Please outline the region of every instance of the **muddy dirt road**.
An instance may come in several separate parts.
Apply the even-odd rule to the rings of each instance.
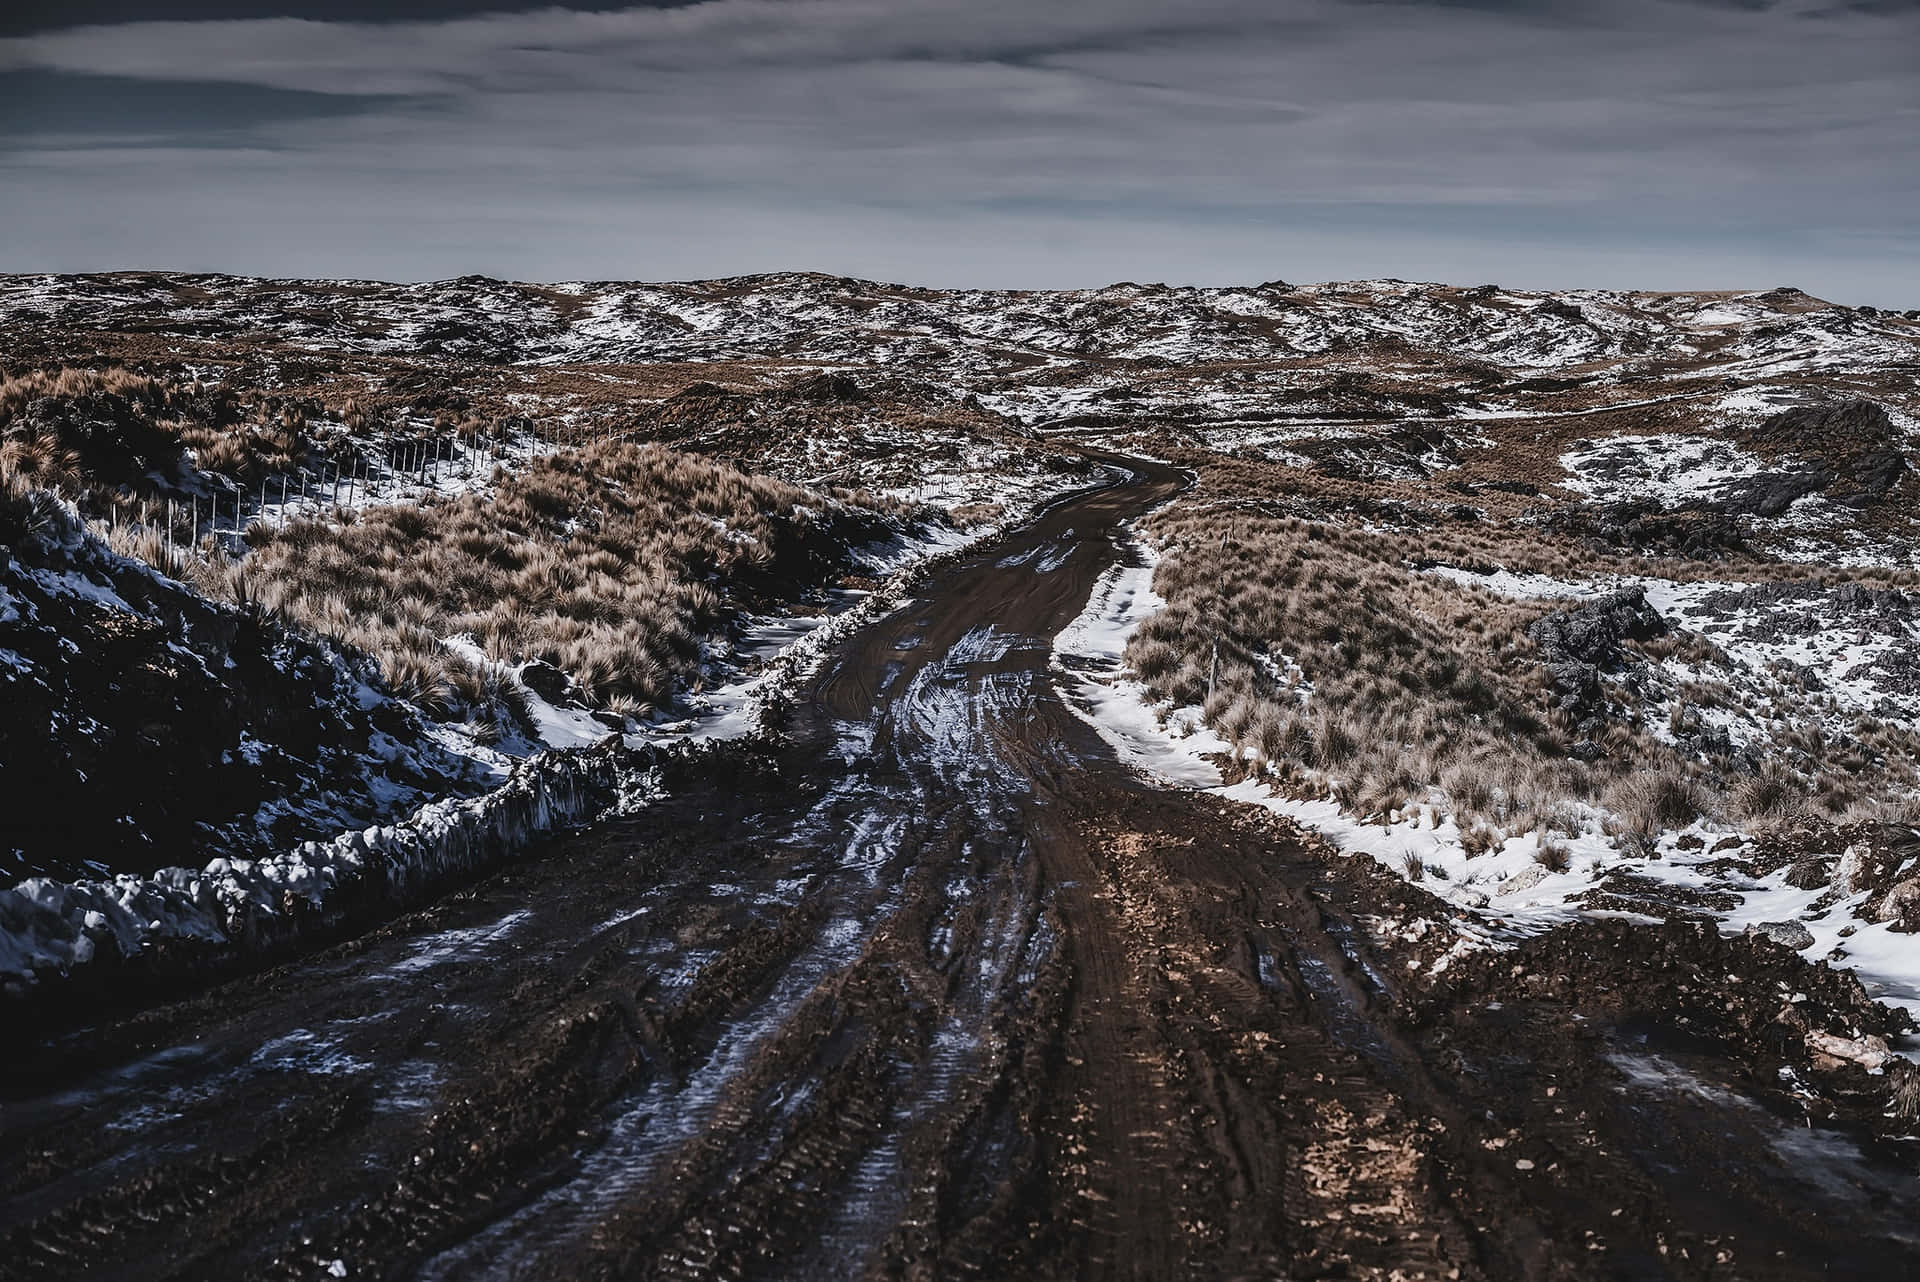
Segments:
[[[1600,933],[1555,987],[1506,993],[1504,964],[1471,1004],[1415,1018],[1396,987],[1420,919],[1448,916],[1390,878],[1315,854],[1277,821],[1133,777],[1055,691],[1048,643],[1126,546],[1121,526],[1178,488],[1172,473],[1145,468],[1130,483],[1080,497],[929,584],[921,599],[845,644],[793,710],[790,749],[722,752],[678,772],[659,807],[576,837],[353,942],[140,1015],[17,1044],[0,1093],[0,1276],[12,1278],[1738,1278],[1920,1275],[1913,1159],[1788,1114],[1715,1047],[1623,1018],[1618,948],[1665,966],[1636,936]]]

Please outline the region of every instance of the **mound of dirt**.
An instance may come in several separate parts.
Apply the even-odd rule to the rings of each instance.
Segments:
[[[11,801],[0,821],[0,875],[72,878],[105,871],[143,873],[165,864],[199,864],[216,855],[247,857],[375,821],[422,794],[470,794],[485,782],[474,763],[431,744],[416,713],[384,692],[375,673],[262,613],[219,606],[140,563],[115,555],[79,527],[71,513],[47,504],[39,528],[0,549],[0,766]]]

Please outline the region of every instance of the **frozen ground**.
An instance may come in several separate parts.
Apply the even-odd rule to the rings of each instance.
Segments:
[[[1563,488],[1600,501],[1651,500],[1666,509],[1716,499],[1728,482],[1765,473],[1767,464],[1729,442],[1709,436],[1617,436],[1564,453],[1559,460],[1570,475]]]
[[[1534,833],[1507,839],[1498,849],[1470,857],[1453,820],[1429,805],[1414,806],[1382,823],[1364,823],[1330,799],[1283,795],[1253,776],[1227,784],[1219,762],[1249,758],[1204,725],[1199,709],[1158,704],[1124,667],[1125,644],[1139,624],[1165,604],[1152,591],[1154,552],[1143,542],[1135,542],[1136,566],[1115,566],[1097,584],[1087,609],[1056,638],[1054,665],[1069,705],[1089,722],[1127,763],[1172,786],[1193,788],[1270,810],[1319,833],[1342,850],[1370,857],[1446,901],[1484,928],[1476,936],[1489,944],[1586,915],[1620,915],[1582,902],[1616,875],[1646,878],[1678,891],[1731,894],[1737,906],[1710,912],[1724,933],[1736,934],[1764,923],[1799,923],[1811,938],[1799,951],[1856,973],[1875,997],[1920,1016],[1920,947],[1914,936],[1865,918],[1866,892],[1839,897],[1788,885],[1788,869],[1757,879],[1730,866],[1748,844],[1746,834],[1705,821],[1662,835],[1654,857],[1629,856],[1604,830],[1607,814],[1596,806],[1578,806],[1579,835]],[[1570,583],[1539,576],[1479,575],[1444,567],[1434,572],[1520,597],[1576,598],[1611,591],[1618,583]],[[1698,625],[1704,602],[1747,585],[1643,583],[1650,601],[1665,614]],[[1757,673],[1788,655],[1821,660],[1820,635],[1811,640],[1730,648]],[[1859,647],[1843,640],[1824,651],[1824,661],[1847,669],[1859,656]],[[1546,840],[1565,851],[1564,871],[1553,871],[1537,859]]]

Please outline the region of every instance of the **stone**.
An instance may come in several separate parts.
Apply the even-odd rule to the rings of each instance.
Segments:
[[[1747,935],[1765,938],[1794,951],[1800,951],[1812,946],[1815,941],[1810,931],[1800,923],[1788,921],[1774,921],[1751,924],[1746,931]]]

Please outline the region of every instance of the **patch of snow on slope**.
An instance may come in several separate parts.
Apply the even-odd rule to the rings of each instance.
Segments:
[[[1664,509],[1715,498],[1725,483],[1758,475],[1768,469],[1759,459],[1727,442],[1707,436],[1656,435],[1615,437],[1581,446],[1560,456],[1560,463],[1570,475],[1562,487],[1599,501],[1651,499]]]
[[[1594,861],[1613,852],[1594,824],[1589,832],[1567,841],[1572,857],[1567,873],[1550,873],[1534,862],[1541,840],[1536,834],[1510,839],[1502,849],[1469,860],[1452,819],[1436,821],[1426,806],[1389,825],[1362,824],[1330,800],[1283,798],[1252,779],[1227,785],[1215,758],[1235,756],[1235,749],[1204,724],[1198,708],[1173,709],[1153,704],[1147,689],[1124,672],[1124,649],[1139,624],[1165,604],[1151,589],[1154,554],[1142,546],[1144,566],[1111,568],[1097,583],[1087,609],[1056,637],[1054,663],[1068,705],[1107,741],[1125,763],[1163,781],[1266,808],[1323,835],[1344,851],[1368,854],[1403,875],[1416,867],[1432,892],[1462,907],[1492,909],[1515,923],[1543,922],[1570,916],[1569,898],[1595,885]]]
[[[1364,823],[1329,799],[1283,797],[1252,777],[1228,786],[1216,760],[1235,756],[1235,748],[1204,724],[1198,708],[1173,709],[1152,704],[1150,694],[1124,668],[1124,648],[1138,625],[1164,604],[1151,591],[1153,552],[1142,545],[1143,568],[1116,566],[1100,579],[1084,612],[1056,637],[1054,665],[1067,704],[1109,743],[1123,762],[1163,781],[1264,808],[1314,830],[1344,851],[1367,855],[1465,911],[1508,930],[1533,931],[1582,913],[1579,897],[1601,886],[1610,871],[1645,877],[1681,888],[1735,893],[1739,904],[1717,916],[1723,933],[1739,933],[1762,922],[1799,921],[1815,938],[1805,955],[1818,958],[1842,948],[1832,963],[1855,972],[1875,998],[1920,1014],[1920,952],[1914,938],[1856,916],[1870,896],[1863,893],[1808,916],[1821,891],[1788,887],[1785,869],[1761,880],[1729,873],[1712,848],[1728,831],[1705,822],[1662,836],[1657,859],[1624,856],[1603,831],[1606,814],[1593,806],[1577,806],[1581,833],[1551,839],[1566,850],[1565,872],[1555,872],[1538,862],[1542,839],[1539,833],[1510,838],[1497,850],[1469,858],[1456,823],[1425,804],[1396,814],[1389,823]],[[1615,584],[1527,582],[1525,595],[1577,596],[1603,593]],[[1648,595],[1672,609],[1721,585],[1671,585]],[[1449,569],[1445,577],[1484,584],[1492,578]],[[1697,838],[1692,849],[1680,848],[1682,838]]]

